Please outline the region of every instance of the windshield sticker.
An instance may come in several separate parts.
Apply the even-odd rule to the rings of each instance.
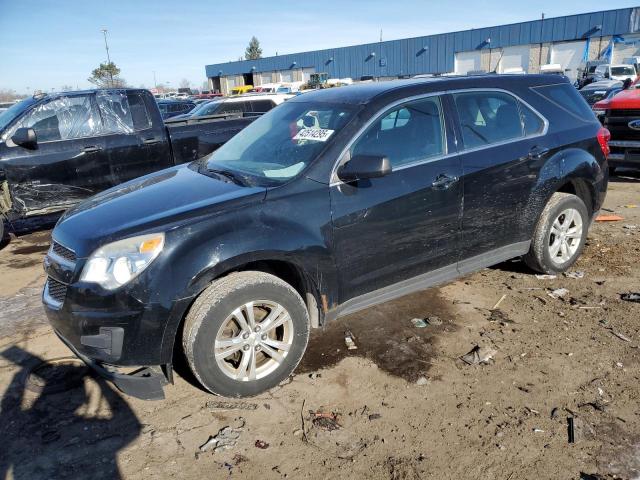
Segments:
[[[311,140],[315,141],[326,142],[334,132],[334,130],[317,128],[308,128],[299,131],[293,138],[293,140]]]

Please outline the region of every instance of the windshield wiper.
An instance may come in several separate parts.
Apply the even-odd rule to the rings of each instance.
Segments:
[[[247,186],[248,184],[246,180],[241,176],[233,172],[225,170],[216,169],[212,169],[208,168],[207,171],[226,178],[229,179],[235,183],[242,186]]]

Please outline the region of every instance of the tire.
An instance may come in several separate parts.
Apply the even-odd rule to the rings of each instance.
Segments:
[[[525,263],[535,271],[550,274],[562,273],[573,265],[583,250],[590,221],[587,207],[579,197],[571,194],[558,192],[553,194],[544,209],[538,221],[529,251],[524,257]],[[561,246],[553,256],[559,241]],[[566,251],[562,243],[566,240]],[[554,227],[554,223],[560,228]]]
[[[310,325],[308,311],[300,295],[288,284],[277,277],[263,272],[247,271],[233,273],[215,281],[196,299],[185,319],[183,338],[183,348],[191,370],[202,386],[212,393],[228,397],[243,397],[256,395],[278,385],[292,373],[302,358],[308,342]],[[248,328],[252,322],[249,311],[253,312],[253,328]],[[270,323],[280,323],[277,327],[269,328]],[[249,302],[253,302],[254,307],[248,308]]]

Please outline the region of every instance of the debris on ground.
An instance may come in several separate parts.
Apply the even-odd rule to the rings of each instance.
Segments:
[[[613,214],[615,215],[599,215],[596,219],[595,221],[600,222],[608,222],[619,221],[624,220],[624,218],[618,215]]]
[[[235,446],[243,430],[245,423],[244,419],[241,417],[239,419],[240,425],[236,427],[227,426],[219,430],[215,436],[210,436],[208,440],[204,444],[199,447],[200,452],[206,452],[212,449],[214,453],[230,449]]]
[[[631,339],[627,337],[623,334],[615,331],[614,330],[610,330],[612,334],[621,340],[622,340],[626,342],[631,342]]]
[[[544,274],[536,274],[535,277],[539,280],[553,280],[557,278],[557,276],[556,275]]]
[[[206,401],[206,408],[210,409],[219,410],[255,410],[259,407],[256,403],[252,403],[241,401],[236,402],[232,401]]]
[[[633,302],[640,303],[640,293],[636,292],[631,292],[629,293],[625,293],[620,296],[622,300],[627,301]]]
[[[567,423],[568,439],[568,443],[575,443],[575,435],[574,422],[574,418],[572,417],[567,417]]]
[[[377,413],[373,413],[367,416],[370,421],[379,419],[383,416],[381,414]]]
[[[570,278],[577,279],[581,279],[585,276],[585,272],[583,271],[575,271],[571,272],[565,272],[564,275],[565,277]]]
[[[504,325],[516,322],[512,321],[505,312],[499,309],[495,309],[490,311],[490,315],[488,320],[491,322],[497,322],[504,326]]]
[[[341,426],[338,422],[338,414],[334,412],[330,412],[316,411],[317,412],[310,411],[312,419],[312,424],[316,427],[320,428],[327,431],[332,431],[337,430],[341,428]]]
[[[430,316],[425,319],[428,324],[434,326],[438,326],[442,325],[443,321],[437,316]]]
[[[469,365],[480,364],[487,364],[494,356],[498,351],[489,347],[481,347],[476,345],[473,349],[466,354],[459,358],[463,361]]]
[[[263,449],[263,450],[268,448],[270,444],[262,440],[256,440],[255,445],[256,448]]]
[[[417,318],[413,318],[411,321],[412,324],[417,328],[424,328],[428,325],[427,324],[423,319]]]
[[[320,378],[322,375],[320,373],[314,372],[308,375],[309,378],[312,379]]]
[[[416,382],[416,385],[421,386],[426,385],[430,382],[429,381],[426,377],[422,376],[418,378]]]
[[[564,288],[560,288],[550,291],[552,292],[548,292],[548,296],[549,296],[555,299],[562,299],[567,295],[570,293],[568,289]]]
[[[533,428],[533,432],[536,433],[545,433],[545,431],[539,428]]]
[[[502,302],[506,299],[507,295],[508,294],[503,294],[502,296],[493,307],[491,310],[494,310],[498,309],[498,308]]]
[[[624,205],[621,207],[626,208],[635,208],[639,207],[635,204],[626,204],[628,205]]]
[[[344,339],[348,350],[354,350],[358,348],[355,342],[355,339],[352,333],[348,330],[345,333]]]
[[[627,224],[622,227],[629,230],[634,230],[638,228],[638,226],[634,224]]]

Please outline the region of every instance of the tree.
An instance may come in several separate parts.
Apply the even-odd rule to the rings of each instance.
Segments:
[[[245,60],[253,60],[258,59],[262,57],[262,49],[260,48],[260,44],[258,40],[255,36],[252,36],[248,46],[245,51]]]
[[[180,81],[179,86],[181,88],[190,88],[190,82],[188,79],[184,78]]]
[[[18,94],[13,90],[11,89],[0,89],[0,101],[7,102],[9,101],[13,101],[24,98],[27,96]]]
[[[70,91],[74,90],[74,87],[70,85],[62,85],[59,90],[63,92]]]
[[[93,70],[91,77],[87,79],[91,83],[95,85],[99,88],[120,88],[126,86],[126,82],[123,78],[119,77],[121,70],[112,62],[107,63],[101,63],[99,67]]]

